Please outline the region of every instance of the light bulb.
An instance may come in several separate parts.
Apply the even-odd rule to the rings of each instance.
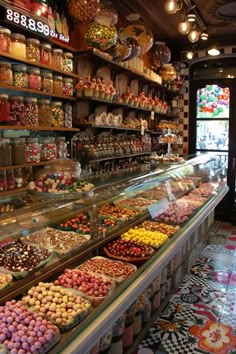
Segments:
[[[184,21],[180,22],[178,26],[178,30],[181,34],[185,35],[189,33],[190,32],[190,28],[191,26],[189,22],[187,21]]]
[[[212,48],[208,50],[208,54],[212,56],[216,56],[220,54],[220,51],[216,48]]]
[[[186,55],[187,59],[192,60],[194,56],[194,53],[192,52],[188,52]]]
[[[193,30],[188,34],[188,38],[190,42],[194,43],[198,41],[199,39],[199,35],[200,35],[198,31],[197,30]]]
[[[177,0],[167,0],[165,3],[164,7],[166,12],[169,14],[175,14],[178,10],[178,5],[176,1]]]
[[[192,23],[196,21],[196,15],[193,13],[189,13],[187,16],[187,18],[188,22],[192,22]]]
[[[208,40],[208,34],[204,32],[202,32],[200,37],[201,37],[202,40]]]

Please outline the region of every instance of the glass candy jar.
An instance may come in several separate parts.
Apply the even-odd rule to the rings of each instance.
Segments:
[[[51,54],[52,49],[50,44],[48,43],[41,43],[40,46],[40,63],[46,65],[51,66],[52,64],[52,52]]]
[[[72,128],[73,113],[72,106],[73,105],[67,104],[64,107],[64,126],[67,128]]]
[[[73,59],[74,57],[72,53],[66,52],[67,53],[63,53],[63,71],[68,72],[73,72]]]
[[[64,118],[64,112],[62,106],[62,102],[56,101],[52,102],[51,103],[51,126],[54,127],[61,127],[63,126]]]
[[[26,141],[26,155],[27,163],[35,163],[40,162],[40,146],[38,140],[38,138],[27,138]]]
[[[41,90],[41,81],[40,70],[36,68],[33,68],[28,71],[28,87],[33,90]]]
[[[7,190],[7,184],[6,171],[0,171],[0,192]]]
[[[10,166],[12,165],[12,151],[9,139],[1,139],[0,142],[0,165],[1,167]]]
[[[52,49],[52,66],[61,70],[63,70],[63,51],[62,49],[54,48],[56,49]]]
[[[66,96],[71,96],[69,97],[73,96],[74,91],[73,88],[73,79],[71,78],[64,78],[63,81],[63,95]]]
[[[48,72],[41,72],[42,86],[42,91],[50,93],[53,93],[53,78],[52,73]]]
[[[25,138],[16,138],[12,139],[12,161],[13,165],[17,165],[26,164],[26,147]]]
[[[39,63],[40,59],[40,51],[39,46],[40,44],[39,40],[32,38],[27,38],[26,41],[26,56],[27,60],[37,63]]]
[[[12,65],[13,73],[13,85],[18,87],[27,88],[28,88],[28,78],[27,69],[26,65],[22,64]]]
[[[50,127],[51,123],[51,113],[50,100],[46,99],[41,99],[39,100],[38,101],[38,126],[41,127]]]
[[[12,50],[11,53],[12,55],[18,58],[26,59],[26,49],[25,36],[21,34],[17,33],[12,33],[11,38],[11,46]]]
[[[0,121],[1,125],[2,123],[6,124],[10,124],[11,119],[10,114],[10,109],[9,96],[6,94],[0,94]]]
[[[53,160],[57,158],[57,150],[54,138],[41,138],[39,142],[40,144],[40,151],[41,161],[49,161]]]
[[[62,76],[55,75],[54,77],[53,75],[53,93],[58,95],[62,95],[63,93],[63,85]]]
[[[15,188],[15,180],[14,173],[13,169],[9,169],[11,170],[7,170],[6,173],[6,186],[7,190],[11,190]]]
[[[1,61],[0,64],[0,83],[9,84],[7,85],[12,85],[12,74],[11,63],[3,61]]]
[[[37,127],[38,125],[38,109],[37,98],[33,97],[26,97],[24,103],[25,101],[24,108],[24,116],[23,125],[31,127]]]
[[[9,29],[2,27],[0,29],[0,51],[4,52],[5,53],[11,53],[11,31]]]
[[[82,0],[69,0],[67,7],[68,7],[68,11],[70,15],[74,20],[82,22],[86,22],[91,20],[99,13],[100,9],[100,2],[97,0],[90,0],[89,2]]]
[[[18,125],[23,125],[24,117],[24,107],[23,96],[10,96],[9,100],[10,104],[10,108],[11,124]]]
[[[57,150],[57,158],[67,158],[67,149],[66,138],[63,136],[59,136],[61,137],[56,137],[55,139]]]

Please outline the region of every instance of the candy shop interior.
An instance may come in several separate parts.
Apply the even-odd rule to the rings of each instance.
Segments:
[[[130,1],[84,0],[0,0],[0,353],[9,354],[51,353],[106,354],[196,353],[209,354],[235,354],[236,342],[235,266],[236,262],[235,193],[235,172],[234,115],[236,104],[233,96],[236,92],[234,63],[236,50],[232,44],[236,29],[234,22],[235,2],[228,1],[225,8],[219,0],[209,1],[207,8],[202,0]],[[214,57],[207,55],[217,38],[220,42],[216,48],[220,52]]]

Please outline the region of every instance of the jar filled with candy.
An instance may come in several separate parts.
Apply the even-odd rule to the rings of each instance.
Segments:
[[[57,158],[67,158],[67,149],[66,138],[63,136],[59,136],[61,137],[56,137],[55,139],[57,150]]]
[[[9,29],[2,27],[0,29],[0,51],[4,52],[5,53],[11,53],[11,31]]]
[[[6,188],[7,190],[11,190],[15,188],[15,180],[14,173],[13,169],[9,169],[11,170],[7,170],[6,173]]]
[[[67,72],[73,72],[73,57],[74,57],[72,53],[67,52],[63,54],[63,70]]]
[[[50,44],[48,43],[41,43],[40,46],[40,63],[43,64],[50,66],[52,65],[52,52],[51,54],[52,49]]]
[[[22,188],[24,186],[24,182],[23,173],[21,168],[17,168],[19,169],[15,169],[14,173],[15,181],[15,188]]]
[[[62,127],[64,122],[64,112],[62,106],[62,102],[56,101],[52,102],[51,103],[51,126],[54,127]]]
[[[46,99],[41,99],[39,100],[38,101],[38,126],[41,127],[50,127],[51,125],[51,113],[50,100]]]
[[[38,140],[38,138],[26,138],[26,155],[27,163],[35,163],[40,162],[40,146]]]
[[[71,78],[64,78],[63,81],[63,95],[72,97],[74,92],[73,87],[73,79]]]
[[[63,85],[62,76],[54,75],[53,78],[53,93],[58,95],[62,95],[63,93]]]
[[[31,127],[37,127],[38,125],[38,109],[37,98],[33,97],[26,97],[24,103],[24,116],[23,125]]]
[[[6,166],[11,166],[12,164],[12,152],[11,148],[10,141],[9,139],[1,139],[0,142],[0,165],[1,167]]]
[[[41,72],[42,84],[42,91],[50,93],[53,93],[53,80],[52,73],[44,71]]]
[[[33,69],[29,69],[28,74],[28,87],[33,90],[41,90],[41,81],[40,70],[37,68],[31,68]]]
[[[11,63],[3,61],[0,61],[0,83],[9,84],[7,85],[12,85],[12,74]]]
[[[40,43],[39,40],[32,38],[27,38],[26,41],[26,58],[31,61],[34,62],[39,63],[40,59],[40,51],[39,47]]]
[[[60,49],[54,48],[56,49],[52,49],[52,66],[61,70],[63,70],[63,51],[64,50]]]
[[[64,126],[68,128],[72,128],[73,116],[73,114],[72,105],[68,104],[67,103],[64,107]]]
[[[40,151],[41,161],[50,161],[56,159],[57,155],[57,150],[54,138],[40,138],[40,142],[39,140],[40,146]]]
[[[10,96],[9,100],[10,104],[10,108],[11,124],[19,125],[23,125],[24,117],[24,109],[23,96]]]
[[[6,171],[0,171],[0,192],[7,190],[7,184]]]
[[[25,36],[21,34],[17,33],[12,33],[11,38],[11,49],[12,47],[11,53],[13,56],[18,57],[24,59],[26,59],[26,49]]]
[[[11,125],[10,109],[9,96],[6,94],[0,94],[0,123],[2,124],[4,124],[2,123]]]
[[[12,139],[12,161],[13,165],[17,165],[26,164],[26,145],[25,138],[16,138]]]
[[[12,65],[13,73],[13,85],[18,87],[27,88],[28,88],[28,76],[27,69],[26,65],[22,64]]]

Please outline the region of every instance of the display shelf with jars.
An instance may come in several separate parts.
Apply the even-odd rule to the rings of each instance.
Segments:
[[[59,127],[45,127],[37,126],[39,127],[23,126],[9,126],[1,125],[0,128],[0,130],[22,130],[35,131],[33,130],[40,131],[50,131],[75,132],[79,132],[80,130],[79,128],[75,128]]]

